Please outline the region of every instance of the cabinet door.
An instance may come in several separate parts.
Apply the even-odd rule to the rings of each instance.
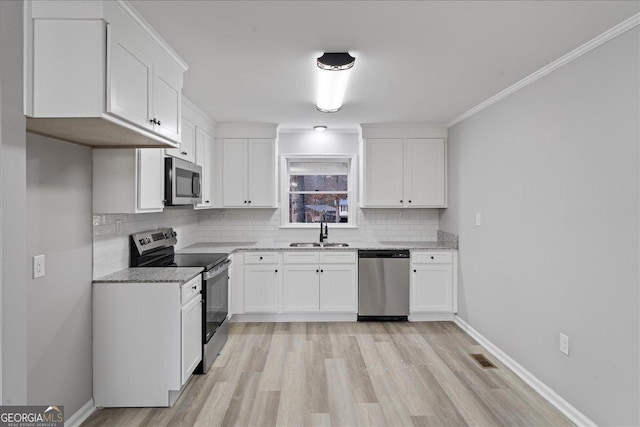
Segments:
[[[412,281],[411,312],[425,312],[449,313],[453,312],[453,274],[452,265],[412,265]]]
[[[246,194],[247,166],[247,139],[224,139],[223,144],[223,205],[226,207],[233,207],[248,206]]]
[[[402,139],[367,139],[365,143],[365,152],[364,169],[365,173],[364,190],[364,203],[366,207],[400,207],[404,204],[403,187],[403,165],[404,159]]]
[[[146,129],[153,130],[153,124],[151,124],[153,103],[152,95],[153,67],[152,61],[134,46],[116,34],[112,34],[112,40],[107,67],[109,75],[107,89],[108,93],[107,111],[119,117]]]
[[[357,309],[356,297],[357,293],[357,282],[356,265],[351,265],[339,264],[331,265],[321,265],[320,282],[320,311],[325,312],[341,312],[356,313]]]
[[[195,297],[187,306],[182,309],[181,316],[181,338],[181,347],[182,352],[181,357],[182,361],[181,372],[181,385],[185,384],[202,358],[202,305],[200,297]]]
[[[445,155],[445,144],[444,139],[408,139],[406,143],[405,172],[406,205],[410,207],[445,207],[445,184],[446,180]]]
[[[169,139],[179,143],[181,142],[181,88],[170,83],[168,77],[166,80],[159,72],[158,67],[155,68],[156,73],[154,77],[153,108],[153,117],[158,122],[154,126],[154,132],[155,132]],[[186,159],[193,162],[193,150],[191,150],[191,159]]]
[[[283,277],[284,301],[283,312],[317,312],[319,309],[319,269],[318,265],[297,265],[285,265],[283,268]]]
[[[212,206],[213,188],[213,137],[201,129],[197,127],[196,134],[195,163],[202,167],[202,189],[202,202],[195,206],[199,208],[206,208]]]
[[[274,152],[274,141],[269,139],[250,139],[248,142],[248,172],[247,193],[248,203],[249,207],[270,207],[274,206],[274,165],[275,161]]]
[[[195,162],[196,128],[195,124],[185,118],[182,118],[181,123],[182,132],[181,133],[181,139],[179,148],[166,149],[165,151],[167,155],[180,158],[190,162]]]
[[[147,148],[136,150],[137,164],[137,212],[158,212],[163,210],[164,206],[164,158],[162,149]]]
[[[244,289],[245,313],[272,313],[278,311],[278,279],[279,281],[278,264],[266,265],[246,266],[244,269]]]

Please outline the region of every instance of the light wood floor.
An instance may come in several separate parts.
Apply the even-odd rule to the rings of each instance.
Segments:
[[[229,341],[207,375],[195,377],[173,408],[101,409],[92,415],[82,426],[183,426],[202,425],[273,426],[277,425],[300,426],[420,426],[469,425],[492,426],[552,426],[571,425],[570,421],[489,354],[485,354],[499,369],[481,369],[468,354],[485,351],[452,322],[399,323],[232,323]]]

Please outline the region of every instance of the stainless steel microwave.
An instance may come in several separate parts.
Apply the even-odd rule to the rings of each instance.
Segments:
[[[165,157],[165,205],[170,206],[189,205],[201,203],[201,186],[202,168],[196,164],[172,157]]]

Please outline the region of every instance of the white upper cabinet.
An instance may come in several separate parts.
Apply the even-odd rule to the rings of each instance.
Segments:
[[[276,207],[275,175],[276,167],[276,150],[275,146],[276,130],[276,125],[227,125],[216,126],[216,135],[221,141],[221,160],[220,165],[222,172],[222,207]]]
[[[114,1],[76,2],[51,0],[25,3],[25,112],[28,130],[61,139],[99,147],[116,145],[132,147],[176,147],[181,139],[181,93],[184,73],[189,67],[138,14],[127,2]]]
[[[179,147],[165,150],[166,155],[180,158],[186,161],[195,162],[196,156],[196,124],[187,118],[183,117],[182,120],[182,135],[180,145]]]
[[[374,139],[366,142],[365,155],[365,199],[368,206],[391,206],[402,207],[404,194],[403,183],[404,169],[403,144],[403,140],[399,139]]]
[[[411,206],[430,207],[446,207],[445,196],[445,139],[406,139],[405,144],[405,202]]]
[[[362,207],[407,208],[439,208],[446,207],[446,129],[418,127],[414,126],[388,128],[370,125],[363,125],[363,150],[362,162],[363,194]],[[428,137],[417,137],[421,135]]]
[[[195,207],[202,208],[212,207],[213,199],[213,152],[214,144],[213,137],[202,129],[198,128],[196,137],[195,162],[202,167],[202,202]]]
[[[248,162],[247,158],[248,146],[248,140],[244,139],[225,139],[223,142],[223,206],[228,207],[243,207],[247,206],[247,195],[246,191],[248,175]]]

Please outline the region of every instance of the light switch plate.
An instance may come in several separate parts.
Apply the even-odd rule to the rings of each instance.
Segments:
[[[42,255],[38,255],[33,257],[33,279],[37,278],[42,277],[45,275],[45,256],[43,253]]]

